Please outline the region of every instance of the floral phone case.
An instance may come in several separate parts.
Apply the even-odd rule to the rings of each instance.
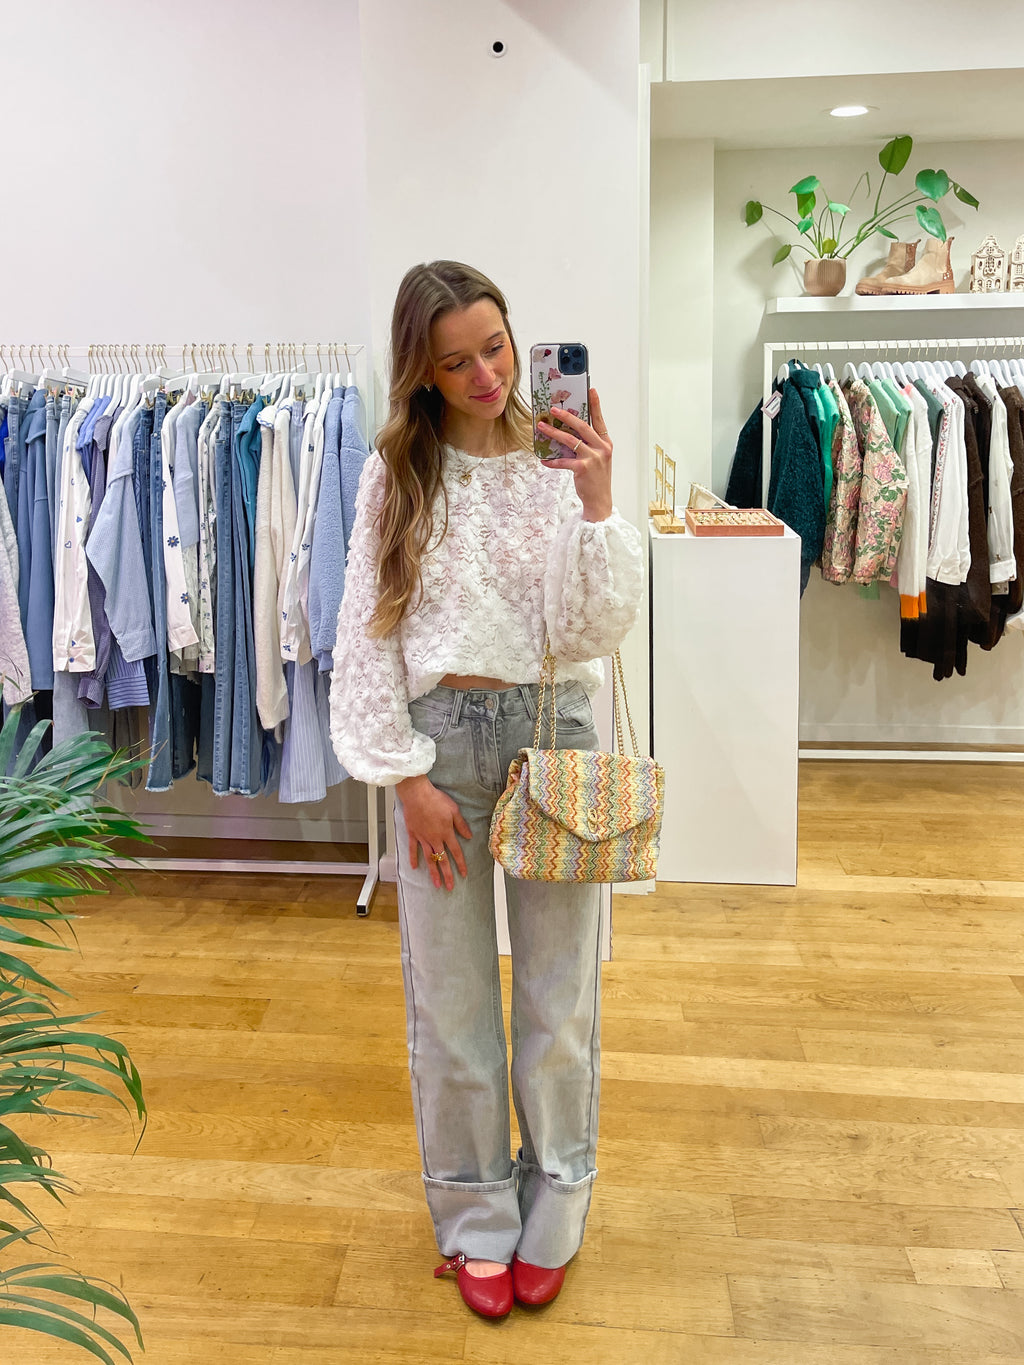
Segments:
[[[560,407],[589,423],[589,361],[586,347],[579,343],[543,343],[531,347],[531,386],[535,452],[540,459],[547,460],[571,456],[576,437],[572,436],[567,445],[547,439],[537,432],[537,422],[541,420],[564,430],[564,423],[552,418],[551,407]]]

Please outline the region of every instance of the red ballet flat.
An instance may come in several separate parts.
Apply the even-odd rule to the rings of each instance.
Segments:
[[[522,1304],[539,1305],[549,1302],[557,1296],[563,1286],[565,1275],[565,1266],[551,1269],[537,1266],[523,1261],[514,1254],[511,1269],[511,1275],[515,1299]]]
[[[513,1288],[512,1275],[507,1265],[501,1273],[482,1277],[470,1274],[466,1267],[466,1255],[460,1254],[435,1269],[434,1276],[438,1278],[449,1271],[456,1270],[459,1290],[463,1301],[473,1310],[486,1317],[497,1318],[507,1316],[513,1305]]]

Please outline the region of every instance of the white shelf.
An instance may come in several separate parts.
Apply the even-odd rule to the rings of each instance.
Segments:
[[[877,315],[924,311],[940,315],[965,311],[1013,310],[1024,312],[1024,291],[1011,294],[974,294],[968,293],[892,296],[859,296],[854,294],[831,297],[798,296],[770,299],[766,305],[766,315],[787,314],[866,314]]]

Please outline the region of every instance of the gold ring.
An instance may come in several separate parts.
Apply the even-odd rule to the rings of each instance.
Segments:
[[[439,863],[445,856],[445,850],[441,850],[440,852],[434,852],[429,855],[431,860],[435,863]]]
[[[579,438],[572,449],[573,456],[575,454],[579,447],[582,443],[582,438]]]

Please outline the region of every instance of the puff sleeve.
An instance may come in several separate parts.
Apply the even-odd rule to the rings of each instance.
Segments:
[[[573,484],[569,479],[560,509],[560,524],[549,553],[544,586],[544,615],[555,659],[566,662],[586,662],[614,652],[635,623],[639,614],[644,578],[643,550],[640,532],[614,509],[606,521],[586,522]]]
[[[394,632],[386,638],[371,638],[366,631],[376,605],[376,555],[378,540],[376,521],[383,500],[385,467],[379,454],[372,453],[362,470],[356,504],[356,514],[345,578],[345,589],[338,616],[337,642],[334,649],[330,705],[331,738],[337,756],[350,775],[361,781],[386,786],[430,771],[435,759],[434,742],[414,729],[409,715],[406,671],[399,636]]]

